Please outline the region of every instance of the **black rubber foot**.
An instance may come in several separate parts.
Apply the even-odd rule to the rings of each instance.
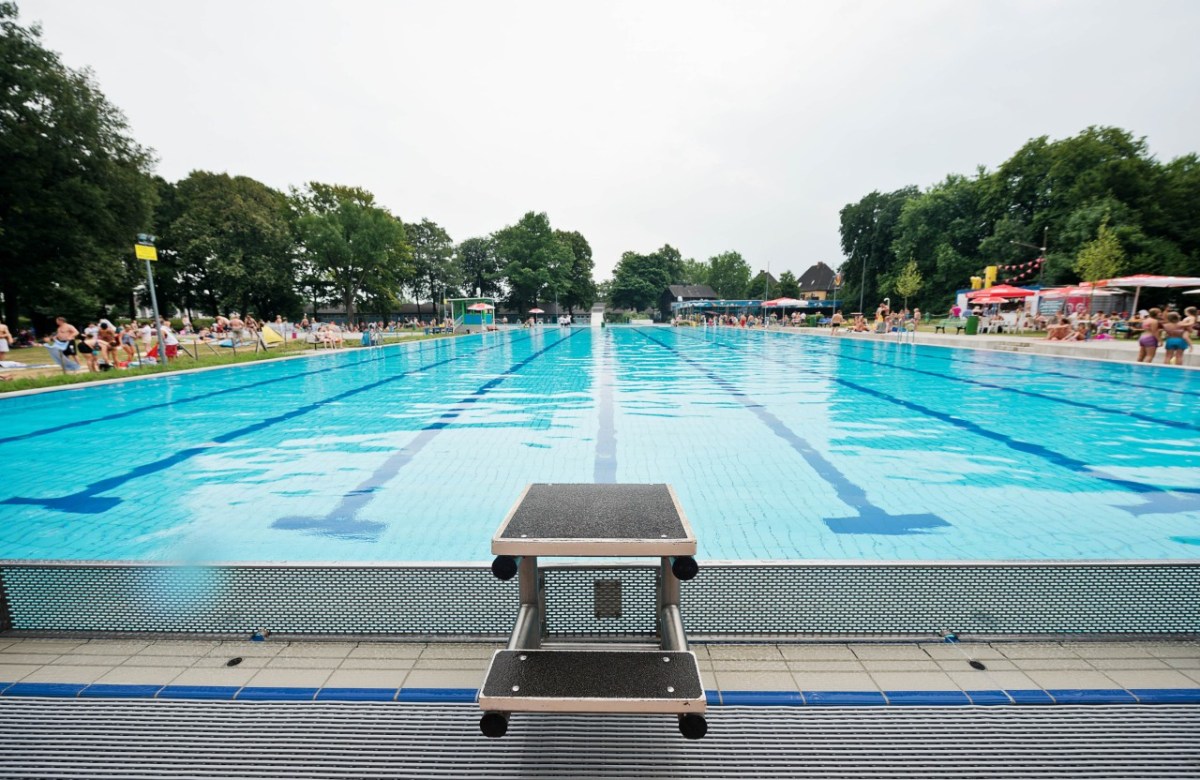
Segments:
[[[480,729],[483,735],[490,738],[498,738],[502,737],[506,734],[508,726],[508,719],[505,715],[495,712],[488,712],[483,715],[480,720]]]
[[[698,574],[699,566],[693,557],[689,556],[677,557],[672,560],[671,569],[676,578],[682,581],[692,580]]]
[[[697,740],[705,736],[708,730],[706,718],[698,714],[686,714],[679,717],[679,728],[681,733],[686,739]]]
[[[518,563],[516,558],[502,555],[495,558],[492,563],[491,570],[494,576],[503,581],[511,580],[518,572]]]

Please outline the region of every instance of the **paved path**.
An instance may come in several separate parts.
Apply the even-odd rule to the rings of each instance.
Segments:
[[[705,686],[715,704],[868,704],[1039,703],[1200,701],[1200,641],[1141,641],[1119,642],[1060,641],[931,643],[862,641],[846,643],[740,644],[694,643]],[[313,699],[348,697],[393,700],[472,700],[491,656],[500,644],[307,641],[62,640],[0,637],[0,695],[29,695]]]

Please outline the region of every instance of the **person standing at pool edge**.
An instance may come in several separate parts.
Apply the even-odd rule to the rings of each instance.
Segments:
[[[1139,351],[1137,362],[1152,362],[1159,345],[1158,333],[1161,328],[1158,318],[1162,315],[1159,309],[1153,307],[1141,321],[1143,335],[1138,339]]]
[[[1164,346],[1165,350],[1164,363],[1170,365],[1178,365],[1182,363],[1185,350],[1190,349],[1190,340],[1188,336],[1189,327],[1182,324],[1179,312],[1169,312],[1166,316],[1166,321],[1162,326],[1162,330],[1165,337]]]

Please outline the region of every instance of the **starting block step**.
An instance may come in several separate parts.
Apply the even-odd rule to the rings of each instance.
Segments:
[[[494,655],[478,697],[482,710],[496,712],[647,713],[698,714],[705,712],[706,702],[695,655],[691,652],[660,651],[500,650]]]
[[[693,556],[697,548],[696,539],[672,488],[664,484],[585,484],[533,484],[528,486],[493,537],[492,552],[496,555],[521,556],[555,555],[566,556]]]

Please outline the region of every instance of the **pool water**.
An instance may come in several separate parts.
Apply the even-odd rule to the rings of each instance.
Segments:
[[[208,561],[488,561],[490,536],[525,485],[532,482],[667,482],[674,486],[699,538],[701,558],[716,560],[1196,559],[1200,549],[1200,372],[779,333],[717,329],[620,328],[524,330],[333,354],[0,399],[0,558]]]

